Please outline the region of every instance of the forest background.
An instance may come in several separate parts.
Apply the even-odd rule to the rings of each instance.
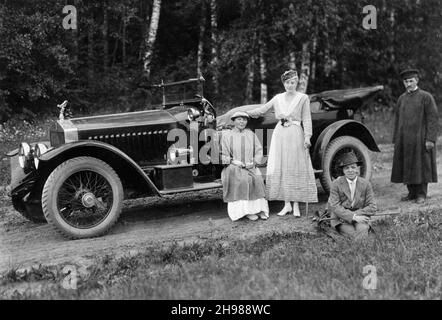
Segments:
[[[23,121],[58,117],[57,104],[68,99],[71,112],[75,115],[84,115],[149,109],[156,98],[156,91],[148,88],[150,84],[194,78],[201,74],[205,77],[204,94],[220,112],[242,104],[264,102],[283,89],[279,79],[282,72],[295,67],[301,75],[300,90],[309,93],[337,89],[377,85],[385,85],[381,101],[372,112],[381,111],[383,120],[386,112],[391,112],[397,98],[404,90],[398,73],[404,68],[415,67],[421,71],[421,87],[433,93],[440,108],[442,99],[442,6],[440,0],[316,0],[297,1],[293,0],[252,1],[240,0],[107,0],[96,1],[75,0],[1,0],[0,8],[0,125],[16,119]],[[75,5],[77,16],[77,29],[65,29],[62,22],[69,15],[62,9],[67,5]],[[362,9],[368,5],[376,7],[376,29],[365,29],[362,22],[367,15]]]

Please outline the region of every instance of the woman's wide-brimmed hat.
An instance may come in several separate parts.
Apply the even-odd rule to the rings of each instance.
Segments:
[[[346,167],[344,166],[350,165],[356,163],[357,165],[361,165],[362,163],[362,162],[358,160],[356,156],[353,152],[349,152],[349,153],[344,154],[340,161],[338,166],[341,168]]]
[[[235,118],[240,117],[244,117],[248,119],[249,117],[249,116],[246,112],[240,111],[236,111],[238,112],[235,112],[231,117],[232,122]]]

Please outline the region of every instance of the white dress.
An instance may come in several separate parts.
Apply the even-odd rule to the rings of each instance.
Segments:
[[[310,157],[308,150],[304,148],[304,137],[312,137],[312,124],[310,110],[310,102],[308,96],[302,93],[297,92],[291,102],[287,103],[285,99],[286,93],[278,94],[263,106],[247,112],[250,116],[256,118],[265,114],[273,106],[276,119],[290,119],[296,124],[286,127],[282,126],[280,121],[277,123],[272,136],[268,158],[266,180],[266,195],[268,200],[294,201],[297,202],[318,202],[316,183]],[[302,122],[304,129],[300,126]]]

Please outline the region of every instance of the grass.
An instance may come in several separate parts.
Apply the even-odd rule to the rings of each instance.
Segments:
[[[295,233],[271,234],[257,238],[253,241],[214,239],[203,242],[184,244],[175,243],[167,247],[158,246],[145,248],[137,254],[117,258],[106,256],[88,268],[87,274],[79,279],[77,290],[66,290],[61,285],[65,276],[60,271],[60,265],[52,272],[36,269],[37,276],[16,276],[16,270],[9,271],[3,278],[1,285],[5,287],[31,280],[41,284],[37,293],[32,287],[10,294],[0,292],[0,298],[27,299],[442,299],[442,239],[441,235],[442,217],[438,211],[429,209],[416,215],[405,215],[394,219],[390,218],[376,224],[377,236],[365,242],[355,242],[344,239],[334,240],[323,235],[308,235]],[[376,290],[363,289],[362,283],[365,276],[362,271],[367,264],[375,266],[378,279]]]

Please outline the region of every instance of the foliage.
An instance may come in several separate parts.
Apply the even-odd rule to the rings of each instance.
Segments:
[[[259,79],[259,60],[255,64],[254,100],[259,102],[259,88],[261,80],[269,86],[269,97],[281,90],[279,75],[288,68],[290,52],[295,54],[297,67],[300,68],[302,45],[307,42],[311,57],[311,78],[307,92],[381,84],[385,85],[390,107],[403,88],[397,73],[405,67],[415,66],[422,71],[421,86],[434,94],[437,102],[441,103],[442,32],[440,0],[374,0],[370,3],[377,8],[377,30],[365,30],[362,26],[364,1],[310,0],[306,1],[280,0],[270,1],[218,0],[218,30],[210,30],[210,6],[206,6],[203,73],[206,79],[205,94],[216,105],[237,105],[244,102],[247,77],[246,68],[252,54],[256,53],[263,42],[266,47],[267,79]],[[74,115],[91,113],[99,109],[112,110],[136,110],[148,108],[154,93],[140,87],[144,82],[142,75],[142,53],[152,5],[152,1],[132,0],[73,1],[78,11],[78,30],[66,30],[62,27],[64,0],[36,0],[31,7],[27,1],[7,1],[0,3],[0,36],[2,43],[0,50],[0,123],[11,117],[20,114],[29,120],[35,114],[51,112],[57,103],[68,99]],[[196,64],[201,18],[202,0],[183,1],[173,0],[162,2],[160,22],[153,60],[151,83],[196,77]],[[212,45],[219,48],[220,93],[216,97],[212,92],[210,59]],[[107,38],[103,30],[105,7],[107,11]],[[211,43],[211,32],[218,32],[218,43]]]

